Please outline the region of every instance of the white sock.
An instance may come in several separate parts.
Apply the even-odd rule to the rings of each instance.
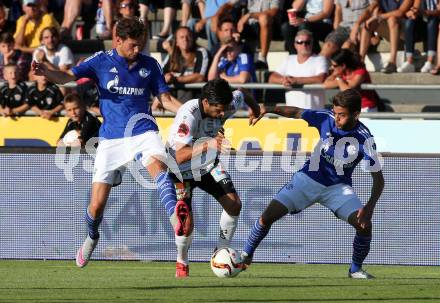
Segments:
[[[223,247],[230,247],[230,244],[234,234],[237,227],[239,216],[231,216],[224,210],[223,210],[221,215],[220,222],[220,233],[217,246],[217,250]]]
[[[192,234],[188,236],[175,236],[175,240],[177,251],[177,262],[181,263],[185,265],[188,265],[189,261],[188,260],[188,251],[190,246],[192,242],[193,237]]]

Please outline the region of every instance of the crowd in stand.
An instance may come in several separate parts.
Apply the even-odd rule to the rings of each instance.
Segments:
[[[90,111],[99,114],[98,96],[91,79],[79,79],[75,89],[58,88],[42,78],[29,73],[31,61],[46,62],[54,69],[67,70],[77,63],[69,47],[69,40],[90,38],[95,39],[113,39],[116,22],[122,18],[139,18],[145,23],[145,43],[142,53],[149,55],[150,39],[157,40],[157,49],[164,53],[162,64],[166,82],[173,85],[173,92],[182,102],[197,97],[197,91],[184,89],[185,84],[202,82],[220,77],[231,83],[257,82],[257,71],[268,69],[267,58],[271,42],[275,40],[284,41],[285,49],[290,54],[275,71],[266,73],[266,81],[294,88],[285,93],[286,104],[307,108],[322,108],[326,103],[324,91],[295,89],[305,84],[322,84],[324,88],[336,88],[342,90],[355,87],[360,90],[363,98],[363,111],[378,111],[379,99],[375,91],[361,91],[361,84],[372,82],[363,62],[368,52],[384,39],[388,40],[390,45],[390,61],[381,68],[383,73],[414,72],[415,43],[419,40],[424,41],[427,60],[419,71],[436,75],[440,73],[440,58],[437,54],[437,49],[440,45],[439,25],[440,7],[438,0],[217,0],[168,0],[164,1],[146,0],[12,0],[0,2],[0,77],[5,83],[0,90],[0,114],[4,116],[20,115],[29,110],[46,119],[51,119],[63,109],[64,96],[74,93],[87,102]],[[163,25],[156,35],[151,36],[148,12],[163,8]],[[405,49],[405,62],[397,67],[397,49],[403,39]],[[207,49],[199,46],[196,42],[198,38],[207,39]],[[174,19],[181,8],[181,19],[178,25]],[[153,109],[159,109],[159,103],[152,100]],[[31,87],[26,87],[25,81],[33,81]]]

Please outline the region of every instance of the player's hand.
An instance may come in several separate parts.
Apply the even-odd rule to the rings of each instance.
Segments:
[[[260,104],[259,107],[259,113],[254,113],[250,108],[249,111],[249,125],[254,126],[267,112],[267,111],[266,107],[262,104]]]
[[[195,32],[198,33],[202,31],[206,23],[206,20],[204,19],[202,19],[196,23],[195,26]]]
[[[36,75],[41,76],[45,76],[48,70],[47,66],[43,63],[37,63],[36,61],[32,61],[31,67],[31,71]]]
[[[222,153],[227,153],[231,149],[231,145],[229,141],[227,140],[222,132],[218,132],[216,136],[209,141],[208,144],[209,147],[217,150],[217,152]]]
[[[373,210],[367,205],[358,210],[357,217],[357,221],[361,228],[365,228],[370,225],[371,225],[371,221],[373,213]]]
[[[303,24],[305,19],[303,18],[298,18],[298,17],[294,19],[293,18],[292,23],[289,23],[292,25],[296,27],[297,27]]]

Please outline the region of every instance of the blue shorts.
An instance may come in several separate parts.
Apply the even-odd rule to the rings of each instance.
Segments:
[[[298,172],[293,176],[292,180],[283,187],[273,199],[278,201],[284,205],[290,213],[297,213],[307,208],[316,203],[318,203],[328,208],[339,218],[347,222],[348,222],[348,218],[353,212],[357,211],[363,207],[361,201],[355,193],[352,187],[346,184],[337,184],[330,186],[324,186],[311,178],[302,172]]]

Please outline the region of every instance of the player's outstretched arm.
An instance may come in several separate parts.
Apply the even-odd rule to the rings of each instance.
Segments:
[[[291,118],[300,119],[304,109],[298,107],[290,106],[280,106],[276,105],[278,106],[270,106],[266,107],[266,113],[272,113],[289,118]]]
[[[255,125],[261,118],[261,109],[259,105],[255,100],[253,96],[247,90],[243,88],[238,89],[243,93],[244,99],[244,101],[249,108],[250,109],[249,114],[249,125]]]
[[[367,203],[358,213],[357,217],[361,227],[364,227],[371,222],[371,219],[377,202],[381,195],[383,191],[385,182],[382,171],[378,171],[376,172],[371,172],[372,177],[373,181],[370,198]]]
[[[169,111],[176,113],[182,104],[180,101],[170,94],[171,93],[165,92],[167,93],[163,93],[158,96],[158,100],[162,103],[163,108]]]
[[[55,83],[58,84],[64,84],[76,80],[76,78],[72,71],[70,69],[66,71],[54,70],[49,69],[45,63],[36,63],[35,60],[32,64],[32,70],[36,75],[45,76],[49,82]]]

